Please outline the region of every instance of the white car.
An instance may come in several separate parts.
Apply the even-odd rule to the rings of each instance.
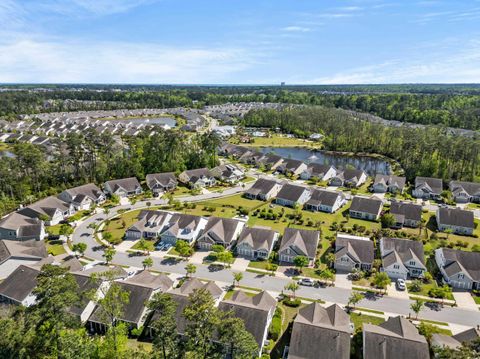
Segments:
[[[310,287],[314,286],[315,282],[312,279],[308,278],[303,278],[298,281],[299,286],[300,285],[307,286],[312,286]]]
[[[397,285],[398,290],[404,291],[406,288],[406,284],[404,279],[399,278],[396,282],[396,287]]]

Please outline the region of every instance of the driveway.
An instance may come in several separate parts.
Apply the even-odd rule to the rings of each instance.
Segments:
[[[407,289],[406,289],[402,291],[397,289],[395,282],[392,282],[387,288],[387,294],[391,297],[399,298],[408,300],[409,298],[408,292]]]
[[[237,258],[236,258],[234,262],[231,266],[231,270],[234,271],[245,272],[250,262],[250,261],[244,258],[239,257]]]
[[[475,311],[478,311],[478,307],[474,300],[472,296],[468,291],[454,290],[453,293],[452,293],[456,302],[458,307],[463,309],[467,309]]]
[[[198,252],[194,252],[194,254],[190,257],[189,262],[189,263],[196,264],[202,264],[205,257],[206,257],[210,254],[209,253],[208,251],[196,251]]]
[[[336,275],[335,276],[335,286],[339,288],[352,289],[352,283],[348,278],[349,273],[347,272],[343,272],[337,271]]]

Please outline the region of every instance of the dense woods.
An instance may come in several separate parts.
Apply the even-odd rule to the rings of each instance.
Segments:
[[[100,134],[93,130],[83,134],[69,133],[56,152],[47,156],[43,148],[29,143],[20,143],[13,145],[12,151],[15,157],[2,157],[0,161],[0,214],[14,209],[19,203],[29,203],[38,198],[57,193],[68,187],[89,182],[101,183],[110,179],[134,176],[143,180],[147,174],[161,172],[180,172],[186,169],[216,166],[217,162],[216,150],[220,142],[215,134],[197,134],[189,136],[176,131],[165,131],[158,129],[156,134],[151,136],[147,133],[134,137],[123,138],[121,143],[117,143],[112,136],[106,133]]]
[[[399,161],[405,170],[406,175],[409,180],[413,180],[415,176],[432,176],[444,179],[480,180],[480,140],[476,138],[455,137],[447,134],[441,128],[433,127],[424,128],[394,127],[385,126],[355,119],[353,116],[341,110],[317,107],[286,109],[282,111],[266,110],[252,111],[245,116],[243,122],[244,126],[278,127],[284,131],[306,136],[311,133],[320,132],[325,135],[324,146],[326,150],[375,153],[385,155]]]

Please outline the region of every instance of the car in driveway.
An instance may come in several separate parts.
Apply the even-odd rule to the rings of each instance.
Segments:
[[[298,282],[299,285],[308,286],[313,287],[315,284],[314,280],[313,280],[309,278],[301,278]]]
[[[404,279],[399,278],[396,282],[396,286],[398,290],[403,291],[406,289],[406,284]]]

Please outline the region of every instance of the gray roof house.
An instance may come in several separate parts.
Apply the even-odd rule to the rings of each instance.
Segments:
[[[141,194],[143,191],[138,179],[134,177],[129,177],[131,178],[118,179],[105,182],[104,187],[106,193],[110,195],[116,195],[120,197],[126,197]]]
[[[0,279],[8,277],[19,265],[29,265],[37,263],[48,256],[44,241],[29,240],[23,241],[0,240]]]
[[[35,296],[31,293],[37,285],[37,278],[40,272],[39,268],[24,265],[20,265],[4,280],[0,284],[0,302],[19,305],[28,306],[35,304]]]
[[[369,220],[374,221],[378,219],[380,215],[383,205],[383,201],[375,197],[368,197],[354,196],[349,211],[350,217],[355,218]]]
[[[442,180],[437,178],[421,177],[416,177],[414,189],[412,191],[412,195],[416,198],[428,199],[432,199],[436,200],[441,198],[441,193],[443,189],[443,185]]]
[[[388,192],[393,193],[402,193],[405,187],[406,182],[406,178],[393,175],[385,175],[377,174],[374,179],[374,182],[371,188],[373,193],[384,193]]]
[[[268,329],[274,314],[277,302],[272,296],[265,291],[259,293],[252,297],[247,295],[241,291],[235,291],[231,298],[227,300],[223,300],[219,305],[219,309],[226,312],[232,311],[234,316],[243,320],[245,324],[245,329],[253,335],[258,346],[260,357],[265,340],[267,339]]]
[[[235,244],[238,237],[245,224],[245,222],[234,219],[215,217],[209,217],[203,232],[197,240],[197,245],[199,248],[209,250],[214,245],[221,245],[227,249],[231,249],[234,244]]]
[[[45,231],[44,222],[36,218],[32,218],[29,216],[23,215],[17,212],[0,219],[0,239],[17,240],[31,240],[29,239],[43,240],[46,235]]]
[[[170,191],[174,190],[177,186],[177,180],[173,172],[169,172],[167,173],[162,173],[148,174],[146,177],[146,181],[147,187],[151,190],[153,194],[157,196],[161,193]]]
[[[126,230],[125,237],[128,239],[155,238],[159,236],[172,216],[170,213],[163,211],[146,210],[142,210],[138,216],[138,221],[136,222],[130,227]]]
[[[370,270],[373,264],[374,258],[374,246],[372,241],[367,237],[354,236],[352,235],[342,233],[338,233],[335,242],[335,261],[334,266],[336,270],[338,270],[350,272],[356,270]]]
[[[336,175],[337,170],[333,166],[316,163],[310,163],[304,171],[300,174],[300,178],[304,180],[308,180],[312,178],[316,178],[320,181],[327,181]]]
[[[399,279],[397,278],[407,279],[407,277],[423,277],[424,273],[426,270],[424,255],[423,243],[420,241],[416,241],[407,239],[391,238],[384,237],[380,239],[380,252],[382,257],[383,271],[387,273],[391,279]]]
[[[439,248],[435,250],[435,260],[445,282],[455,288],[464,289],[480,289],[480,252],[469,252],[445,248]]]
[[[281,164],[284,160],[283,158],[277,155],[270,153],[266,154],[259,159],[257,161],[257,167],[263,167],[268,170],[276,170]]]
[[[244,196],[250,199],[257,199],[267,201],[277,196],[282,187],[281,183],[274,180],[263,178],[259,178],[253,185],[252,187],[245,191]]]
[[[464,331],[452,336],[450,336],[443,334],[433,334],[431,340],[431,346],[434,347],[445,348],[449,348],[455,350],[459,349],[463,343],[470,343],[480,338],[480,330],[476,328],[471,328],[465,331]]]
[[[71,215],[74,214],[75,210],[73,204],[69,204],[54,196],[49,196],[30,205],[19,210],[18,213],[31,218],[35,218],[42,219],[44,216],[46,220],[45,223],[47,225],[55,225]]]
[[[469,182],[455,181],[451,181],[449,185],[450,190],[452,193],[454,198],[457,203],[465,203],[469,202],[480,203],[480,183]]]
[[[419,334],[417,328],[409,321],[402,317],[391,317],[385,322],[377,326],[369,323],[363,325],[363,358],[366,359],[429,359],[430,357],[428,344],[425,338]]]
[[[422,218],[422,206],[414,203],[397,201],[391,201],[391,204],[389,212],[393,215],[395,219],[395,223],[394,228],[401,228],[404,226],[416,228],[420,225]]]
[[[245,177],[244,170],[238,166],[233,164],[223,164],[216,167],[211,170],[212,175],[217,179],[223,182],[231,183],[235,183],[239,181]]]
[[[92,204],[98,204],[104,202],[106,198],[104,193],[93,183],[89,183],[84,185],[71,188],[64,191],[58,196],[62,201],[73,204],[76,210],[87,210],[91,208]]]
[[[269,228],[253,227],[247,227],[245,226],[240,234],[236,248],[238,255],[252,259],[267,259],[273,249],[274,244],[278,239],[279,233],[274,231]]]
[[[459,208],[451,208],[439,207],[436,212],[436,218],[437,226],[440,231],[451,230],[453,233],[465,235],[472,235],[475,228],[474,217],[473,211],[463,210]]]
[[[340,306],[334,304],[324,309],[319,302],[314,302],[300,309],[295,319],[293,326],[288,353],[288,359],[316,359],[320,357],[323,359],[350,359],[350,341],[351,327],[350,318]]]
[[[181,173],[178,177],[179,181],[187,185],[192,188],[200,188],[213,186],[215,183],[215,179],[210,170],[206,168],[201,168],[199,169],[187,170]]]
[[[311,196],[307,201],[304,206],[305,209],[313,211],[318,211],[330,213],[334,213],[346,203],[346,199],[345,195],[341,192],[327,190],[317,189],[315,188],[311,190]]]
[[[307,202],[310,197],[311,193],[309,188],[301,186],[291,184],[287,183],[281,189],[278,193],[275,200],[276,203],[283,206],[294,207],[296,205],[303,206],[304,203]]]
[[[329,182],[329,185],[333,186],[356,187],[360,187],[367,179],[367,175],[364,171],[355,169],[346,169],[342,171],[338,170],[335,176],[332,177]]]
[[[198,237],[207,224],[207,220],[202,217],[193,215],[178,213],[174,213],[168,220],[164,231],[160,234],[161,240],[167,243],[175,244],[177,240],[183,240],[187,242],[192,245]]]
[[[301,173],[307,169],[307,165],[302,161],[293,159],[283,159],[282,163],[276,168],[277,171],[287,175],[288,174],[290,174],[296,176],[300,175]]]
[[[297,229],[288,227],[285,231],[281,241],[279,252],[279,262],[293,263],[296,256],[303,256],[309,258],[311,266],[313,264],[316,256],[317,248],[320,237],[320,232],[316,231]]]

